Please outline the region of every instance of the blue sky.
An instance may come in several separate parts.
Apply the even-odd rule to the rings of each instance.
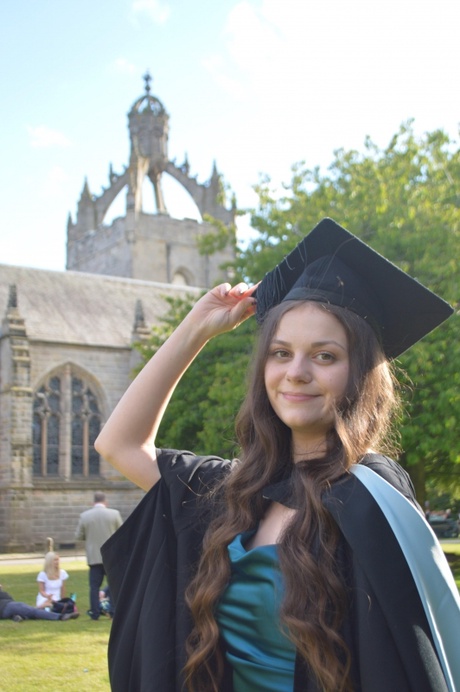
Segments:
[[[128,162],[129,148],[126,113],[144,90],[142,76],[148,68],[153,76],[152,91],[163,103],[170,116],[169,155],[181,164],[187,152],[191,170],[201,183],[209,178],[214,160],[243,208],[256,204],[253,189],[261,173],[269,175],[277,186],[290,180],[290,167],[299,160],[326,168],[337,148],[362,150],[366,135],[384,147],[403,121],[414,117],[417,133],[442,128],[457,142],[460,119],[460,90],[458,85],[460,4],[457,0],[328,0],[194,0],[3,0],[0,7],[1,84],[0,173],[0,263],[64,270],[67,214],[75,214],[85,175],[94,194],[107,184],[110,162],[117,173]],[[164,191],[172,215],[192,215],[190,200],[170,182]]]

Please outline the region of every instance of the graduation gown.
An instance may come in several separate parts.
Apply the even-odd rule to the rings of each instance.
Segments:
[[[115,606],[108,653],[110,681],[113,692],[178,692],[184,688],[180,672],[186,660],[185,642],[192,626],[184,600],[184,593],[200,553],[202,540],[209,521],[211,508],[207,500],[207,491],[231,469],[233,462],[212,456],[198,457],[187,451],[159,450],[158,461],[162,478],[146,495],[124,524],[103,546],[102,553]],[[371,493],[355,475],[351,474],[325,494],[323,502],[336,520],[343,536],[338,555],[338,569],[345,570],[352,595],[348,615],[343,627],[343,635],[352,654],[354,692],[447,692],[448,688],[421,598],[401,547],[387,519]],[[384,478],[409,500],[415,502],[410,479],[398,464],[381,455],[368,455],[363,462]],[[295,671],[294,692],[318,692],[317,686],[304,663],[297,657]],[[221,692],[232,692],[231,676],[227,674]]]

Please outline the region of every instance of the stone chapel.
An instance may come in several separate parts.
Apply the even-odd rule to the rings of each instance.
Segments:
[[[92,505],[94,490],[104,490],[110,506],[119,509],[125,520],[144,494],[96,454],[93,444],[101,426],[129,384],[138,359],[133,344],[148,337],[150,329],[167,310],[166,297],[193,294],[228,278],[226,267],[234,258],[235,204],[225,206],[221,177],[214,163],[210,180],[201,185],[191,174],[188,160],[179,166],[168,155],[169,116],[160,100],[151,93],[149,73],[145,75],[145,93],[136,100],[128,114],[130,160],[120,174],[109,168],[109,184],[99,196],[92,194],[86,181],[78,203],[75,222],[70,214],[67,225],[67,271],[59,272],[0,264],[0,552],[44,549],[47,536],[53,537],[57,548],[75,545],[74,534],[79,514]],[[166,174],[173,177],[192,197],[204,221],[172,218],[167,211],[161,183]],[[227,226],[230,235],[227,247],[210,256],[201,253],[198,240],[213,229],[209,217]],[[142,190],[145,179],[153,186],[156,213],[145,213],[142,202]],[[123,193],[127,202],[124,215],[107,222],[108,211],[116,198]]]

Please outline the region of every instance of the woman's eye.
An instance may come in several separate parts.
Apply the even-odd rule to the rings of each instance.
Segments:
[[[270,356],[280,359],[285,358],[289,356],[289,354],[286,350],[282,349],[277,349],[269,353]]]
[[[317,354],[316,358],[321,362],[325,362],[326,363],[335,361],[335,357],[332,353],[323,352],[318,354]]]

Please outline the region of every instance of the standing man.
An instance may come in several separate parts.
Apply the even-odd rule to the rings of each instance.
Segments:
[[[94,506],[90,509],[83,512],[80,516],[76,534],[77,540],[84,540],[89,571],[90,601],[90,609],[88,613],[93,620],[98,620],[100,615],[99,602],[99,591],[105,575],[105,570],[102,562],[101,547],[105,542],[122,524],[122,519],[119,511],[107,508],[106,497],[103,492],[96,491],[94,495]]]

